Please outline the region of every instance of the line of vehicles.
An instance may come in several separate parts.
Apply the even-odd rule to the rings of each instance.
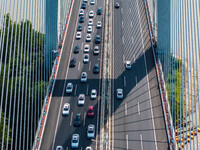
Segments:
[[[84,54],[83,59],[83,64],[85,64],[89,63],[90,57],[90,49],[91,51],[90,45],[91,39],[92,41],[93,25],[96,23],[92,20],[95,16],[95,11],[91,10],[88,15],[89,19],[87,25],[87,33],[85,38],[85,42],[89,44],[84,44],[83,51],[77,44],[74,48],[72,53],[77,54],[82,50]],[[82,25],[85,21],[85,17],[84,17],[86,13],[83,11],[85,10],[87,6],[88,0],[83,0],[80,11],[79,12],[79,17],[76,36],[75,39],[77,40],[81,40],[79,39],[83,38],[83,34],[82,34],[84,26]],[[101,39],[100,35],[96,35],[94,42],[95,44],[93,51],[93,55],[99,55],[100,51],[100,47],[99,44],[101,43]],[[71,148],[74,149],[78,148],[79,146],[80,135],[76,133],[72,135],[71,146]],[[93,124],[89,124],[87,128],[87,138],[90,139],[94,139],[95,137],[95,125]],[[84,93],[80,93],[78,97],[78,101],[77,105],[80,106],[84,106],[86,101],[86,96]],[[81,113],[77,113],[76,115],[73,123],[74,127],[78,127],[82,124],[81,117],[82,119]],[[69,103],[65,103],[62,110],[62,116],[68,116],[70,113],[70,105]],[[87,117],[92,118],[94,117],[95,113],[95,111],[94,106],[88,106],[87,115]],[[66,90],[65,91],[68,95],[73,93],[74,86],[73,83],[69,82],[66,86]],[[87,72],[83,72],[81,73],[80,82],[82,83],[86,83],[87,81]],[[97,99],[97,91],[96,89],[92,89],[90,93],[90,99],[93,100]],[[69,66],[70,68],[74,68],[76,65],[77,60],[74,56],[73,58],[71,58]],[[95,64],[93,68],[93,72],[94,74],[98,74],[100,70],[99,63]],[[102,25],[101,21],[97,21],[96,25],[96,29],[101,29]],[[102,15],[102,7],[98,7],[96,14],[98,15]],[[56,150],[64,150],[63,146],[58,146],[57,145]],[[90,0],[90,5],[95,5],[95,0]],[[86,150],[92,150],[92,147],[88,146],[87,148],[86,146]]]
[[[81,24],[84,23],[85,19],[84,14],[84,10],[87,6],[88,0],[83,0],[80,11],[79,12],[79,23],[77,27],[76,40],[80,40],[82,38],[82,34],[83,28]],[[87,29],[87,34],[85,38],[85,40],[87,43],[91,42],[93,29],[93,25],[94,23],[92,18],[94,18],[95,14],[95,13],[92,9],[87,16],[89,17]],[[89,62],[90,54],[89,56],[90,49],[91,49],[89,44],[85,44],[87,45],[84,45],[83,54],[84,52],[83,63],[85,64]],[[74,149],[78,148],[79,146],[80,135],[76,133],[72,135],[71,146],[71,148]],[[97,55],[100,53],[100,49],[98,45],[99,44],[101,43],[101,39],[100,35],[96,35],[94,42],[96,44],[94,47],[93,51],[93,55]],[[94,139],[95,137],[95,125],[91,124],[89,124],[87,130],[87,138],[90,139]],[[65,103],[63,107],[62,114],[62,116],[68,116],[70,113],[70,105],[69,103]],[[78,101],[77,105],[80,106],[84,106],[86,97],[83,93],[78,95]],[[81,125],[81,113],[77,113],[73,124],[76,128],[77,127]],[[95,116],[94,106],[88,106],[87,115],[87,116],[91,118]],[[73,83],[69,82],[66,87],[66,94],[71,94],[73,91]],[[81,75],[80,82],[82,83],[86,83],[87,81],[87,72],[82,72]],[[93,100],[97,99],[97,91],[96,89],[92,89],[90,95],[90,99]],[[123,99],[123,89],[117,89],[117,94],[116,92],[117,99]],[[76,66],[76,59],[74,56],[70,61],[69,67],[72,68]],[[93,73],[98,75],[99,71],[99,64],[95,64],[93,68]],[[73,54],[78,54],[80,50],[80,46],[76,45],[73,50]],[[132,69],[131,68],[131,63],[130,61],[126,61],[125,64],[125,68],[128,70]],[[102,25],[101,21],[97,21],[96,25],[96,29],[101,29]],[[98,15],[102,15],[102,7],[98,7],[98,9],[96,13]],[[57,146],[55,150],[63,150],[65,149],[61,146]],[[95,0],[90,0],[90,5],[95,5]],[[119,3],[115,3],[115,8],[119,8],[120,7]],[[92,147],[88,146],[85,150],[93,150]]]

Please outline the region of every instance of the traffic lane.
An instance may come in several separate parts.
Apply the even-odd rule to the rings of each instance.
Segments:
[[[50,106],[49,105],[49,110],[48,114],[45,128],[42,140],[40,149],[43,150],[43,149],[48,150],[52,149],[52,145],[54,137],[54,133],[56,125],[57,119],[57,113],[59,112],[60,100],[60,96],[62,95],[62,91],[64,84],[64,82],[58,83],[56,80],[53,94],[53,95]],[[67,56],[68,56],[67,58],[61,57],[60,66],[58,70],[57,79],[62,79],[66,76],[65,75],[67,68],[64,68],[63,70],[62,66],[64,66],[69,59],[70,51],[71,47],[72,39],[71,39],[64,41],[65,43],[63,49],[62,55]],[[74,16],[77,16],[78,12],[77,10],[79,6],[79,1],[75,1],[73,7],[70,20],[69,19],[69,24],[66,37],[68,37],[73,36],[74,32],[74,25],[76,22],[76,17]],[[55,95],[59,95],[57,96],[55,98]],[[57,93],[59,94],[54,94]]]

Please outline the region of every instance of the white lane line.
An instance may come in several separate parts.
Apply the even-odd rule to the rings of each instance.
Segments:
[[[68,147],[65,149],[68,150]]]
[[[122,42],[124,45],[124,36],[122,36]]]
[[[123,14],[123,8],[121,8],[121,14]]]
[[[70,123],[70,127],[72,124],[73,112],[71,114]]]
[[[131,20],[131,25],[130,25],[132,29],[133,25]]]
[[[123,53],[123,63],[125,63],[125,57]]]
[[[81,150],[83,149],[81,146]]]
[[[87,19],[88,13],[87,11],[85,19],[86,17]]]
[[[140,134],[141,147],[141,150],[143,150],[143,143],[142,138],[142,134]]]
[[[126,87],[126,76],[124,76],[124,87]]]
[[[133,56],[134,60],[134,64],[136,59],[135,55],[133,55]]]
[[[83,50],[83,41],[81,45],[81,50]]]
[[[125,115],[127,115],[127,103],[125,101]]]
[[[87,88],[86,95],[88,95],[89,85],[90,84],[87,84]]]
[[[131,8],[129,8],[130,14],[131,12]]]
[[[128,134],[126,134],[126,138],[127,150],[129,149],[128,142]]]
[[[137,76],[135,76],[136,85],[137,87]]]
[[[89,63],[89,72],[91,68],[91,60]]]
[[[86,30],[86,25],[84,28],[84,34]]]
[[[79,71],[80,69],[80,62],[79,60],[78,69]]]
[[[77,84],[76,83],[75,88],[74,95],[76,95],[77,88]]]
[[[133,36],[131,37],[132,43],[133,45],[134,41]]]
[[[138,115],[140,115],[140,110],[139,101],[138,104]]]
[[[124,27],[123,22],[122,20],[122,29]]]
[[[85,126],[86,113],[84,113],[84,119],[83,126]]]

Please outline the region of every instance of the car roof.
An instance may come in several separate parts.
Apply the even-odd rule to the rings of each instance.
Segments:
[[[123,89],[117,89],[117,91],[123,91]]]
[[[93,110],[94,108],[94,106],[88,106],[89,111],[90,110]]]
[[[96,92],[96,89],[92,89],[92,92]]]

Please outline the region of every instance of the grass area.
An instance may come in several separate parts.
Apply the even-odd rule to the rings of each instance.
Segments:
[[[179,119],[183,117],[183,113],[182,108],[184,105],[185,104],[182,104],[183,100],[182,93],[183,95],[182,90],[183,86],[182,79],[183,78],[182,73],[182,61],[171,56],[171,66],[168,76],[168,82],[167,86],[168,98],[170,103],[172,118],[173,116],[173,121],[174,123],[178,121]]]

